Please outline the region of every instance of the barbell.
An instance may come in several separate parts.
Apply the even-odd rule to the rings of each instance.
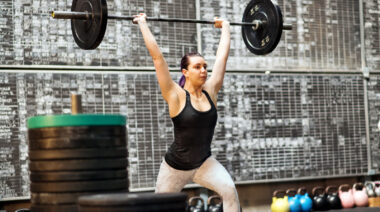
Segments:
[[[271,0],[251,0],[245,9],[243,16],[242,22],[231,22],[230,25],[242,26],[242,37],[248,49],[253,53],[259,55],[264,55],[273,51],[279,43],[282,34],[282,30],[291,30],[292,26],[288,24],[284,24],[281,10],[278,5],[273,4]],[[78,46],[83,49],[88,50],[94,49],[98,47],[102,41],[105,33],[108,19],[127,20],[133,20],[135,16],[113,15],[108,15],[107,3],[106,0],[73,0],[70,12],[66,11],[52,11],[51,16],[55,19],[71,19],[71,27],[74,39]],[[214,24],[214,21],[191,19],[167,18],[158,18],[148,17],[146,21],[174,22],[189,23]]]

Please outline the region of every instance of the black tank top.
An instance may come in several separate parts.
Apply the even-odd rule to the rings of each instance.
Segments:
[[[211,143],[217,121],[217,112],[216,108],[207,92],[203,90],[202,91],[206,96],[211,106],[210,110],[203,112],[199,111],[192,107],[189,93],[185,89],[186,95],[186,101],[184,109],[177,116],[172,119],[174,126],[174,141],[168,150],[165,156],[165,161],[172,167],[179,170],[191,170],[200,167],[205,160],[211,155]]]

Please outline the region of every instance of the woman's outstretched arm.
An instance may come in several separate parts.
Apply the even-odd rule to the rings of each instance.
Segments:
[[[166,61],[153,35],[150,30],[146,21],[146,14],[141,13],[135,16],[133,23],[138,23],[145,42],[147,48],[153,60],[156,72],[157,78],[162,94],[163,98],[168,102],[170,101],[170,96],[172,96],[172,91],[176,88],[176,83],[172,80],[168,66]]]
[[[217,28],[221,28],[221,36],[216,56],[215,64],[214,64],[211,76],[207,82],[206,81],[205,89],[207,89],[216,100],[216,98],[217,94],[221,87],[222,86],[225,73],[226,69],[226,65],[230,49],[230,25],[228,21],[221,19],[215,19],[215,27]]]

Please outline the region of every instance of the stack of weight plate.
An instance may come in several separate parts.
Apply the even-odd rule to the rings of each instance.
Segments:
[[[31,200],[31,210],[41,212],[73,212],[77,211],[77,198],[82,195],[95,194],[109,192],[128,191],[127,166],[126,127],[126,120],[125,116],[115,115],[78,114],[80,115],[38,116],[28,119],[29,158]]]
[[[114,194],[103,194],[95,195],[83,196],[79,198],[78,203],[79,212],[146,212],[186,212],[186,203],[187,195],[184,193],[162,193],[158,194],[154,193],[116,193]]]

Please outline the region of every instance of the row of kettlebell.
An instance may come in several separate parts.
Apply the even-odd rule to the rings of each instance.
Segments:
[[[213,195],[209,197],[207,203],[207,209],[205,210],[204,200],[201,197],[197,196],[191,197],[188,202],[187,212],[223,212],[223,205],[220,196],[216,195]]]
[[[294,189],[289,189],[286,191],[280,190],[274,191],[273,195],[272,200],[271,208],[272,212],[279,212],[300,211],[304,211],[306,212],[311,211],[313,205],[312,200],[309,196],[309,194],[307,193],[305,188],[300,188],[299,187],[298,192]]]
[[[380,181],[366,181],[365,184],[364,183],[367,193],[368,197],[380,197]]]
[[[308,194],[305,188],[301,188],[297,190],[293,189],[289,189],[285,192],[286,191],[274,191],[273,198],[271,208],[272,212],[308,212],[312,210],[324,210],[346,208],[351,208],[355,206],[359,207],[363,207],[368,206],[368,196],[365,188],[362,183],[355,183],[352,188],[347,184],[342,185],[338,188],[335,186],[328,186],[326,189],[322,187],[318,186],[313,188],[312,193],[312,199]],[[283,193],[283,198],[278,196]]]

